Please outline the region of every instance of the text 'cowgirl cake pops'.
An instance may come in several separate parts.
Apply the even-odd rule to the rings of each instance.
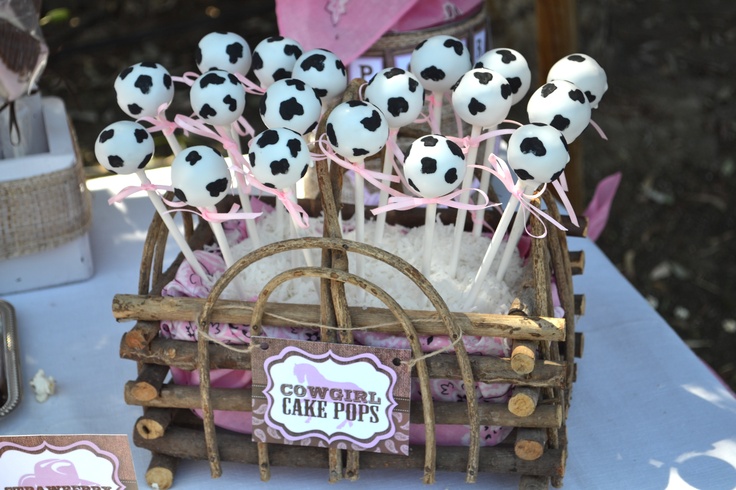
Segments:
[[[322,102],[313,88],[301,80],[293,78],[287,78],[273,83],[267,90],[261,99],[259,109],[261,117],[265,125],[269,128],[285,127],[303,135],[312,132],[317,126],[322,110]]]

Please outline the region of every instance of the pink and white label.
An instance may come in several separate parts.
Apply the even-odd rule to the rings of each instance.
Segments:
[[[0,438],[0,489],[25,490],[108,490],[129,489],[134,490],[138,488],[135,477],[127,436],[108,436],[87,435],[83,436],[9,436]]]
[[[260,337],[254,338],[253,361],[253,440],[260,442],[337,447],[348,449],[408,454],[410,368],[406,363],[411,357],[408,350],[370,348],[353,345],[298,341]]]

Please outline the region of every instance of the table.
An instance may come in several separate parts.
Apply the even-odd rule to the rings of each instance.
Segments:
[[[736,398],[689,349],[648,303],[642,298],[591,241],[572,238],[570,250],[584,249],[587,261],[584,275],[575,278],[575,291],[586,294],[587,308],[577,327],[585,334],[585,351],[579,365],[568,422],[569,450],[564,489],[658,489],[671,488],[736,489]],[[123,403],[123,383],[136,377],[136,363],[118,358],[119,340],[132,324],[117,324],[110,313],[114,293],[136,293],[142,243],[153,211],[146,198],[132,197],[113,207],[107,205],[107,199],[130,181],[122,177],[108,177],[89,181],[93,199],[94,220],[91,233],[95,275],[85,282],[4,296],[16,308],[25,392],[23,401],[15,411],[0,421],[0,434],[129,434],[141,409]],[[267,488],[258,478],[257,468],[224,463],[222,478],[210,481],[208,466],[202,461],[179,466],[175,482],[175,489],[229,488],[234,484]],[[423,487],[419,471],[362,471],[359,482],[339,482],[334,488]],[[290,483],[304,489],[328,487],[325,470],[275,468],[268,488],[284,488]],[[27,383],[40,367],[57,380],[57,394],[44,403],[36,403]],[[505,489],[518,487],[517,476],[483,474],[478,486]],[[140,488],[147,488],[144,477],[150,453],[132,446]],[[436,488],[463,488],[464,474],[438,473]]]

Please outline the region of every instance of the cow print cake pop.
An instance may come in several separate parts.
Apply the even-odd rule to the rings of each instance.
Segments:
[[[507,151],[508,163],[522,181],[538,185],[555,181],[560,177],[570,159],[566,141],[563,135],[555,128],[545,124],[538,123],[525,125],[517,129],[510,137]]]
[[[322,49],[314,49],[304,53],[297,60],[291,77],[300,79],[312,87],[323,101],[327,101],[340,95],[345,91],[348,82],[347,71],[343,63],[335,54],[328,50]]]
[[[269,128],[285,127],[301,134],[307,134],[315,129],[321,114],[322,104],[320,99],[311,87],[299,79],[288,78],[277,81],[271,85],[261,99],[259,109],[264,124]]]
[[[476,68],[465,73],[454,88],[452,96],[452,104],[455,111],[462,120],[474,126],[486,127],[495,126],[502,122],[507,116],[512,104],[512,97],[511,86],[503,76],[491,70],[483,68]]]
[[[380,110],[371,103],[353,100],[342,103],[335,107],[328,117],[326,125],[326,134],[331,145],[336,153],[351,161],[361,160],[380,151],[384,146],[388,138],[388,124]]]
[[[506,48],[496,48],[485,53],[477,60],[474,66],[476,68],[486,68],[499,73],[507,80],[511,88],[512,100],[512,105],[518,103],[527,93],[530,87],[531,81],[531,73],[526,59],[518,52],[512,49]]]
[[[133,65],[125,69],[119,74],[114,83],[118,105],[131,118],[156,117],[160,109],[168,107],[173,99],[174,93],[173,81],[169,73],[162,65],[155,63],[142,62]]]
[[[410,147],[405,158],[404,171],[408,184],[421,196],[427,198],[434,198],[443,196],[448,194],[458,187],[462,181],[466,170],[464,154],[458,145],[445,137],[440,135],[426,135],[414,141]]]
[[[245,106],[245,88],[233,74],[222,70],[212,70],[202,74],[193,84],[190,91],[190,102],[193,110],[203,121],[216,126],[228,126],[234,122],[241,116]]]
[[[550,69],[547,77],[547,81],[560,80],[565,80],[574,84],[583,91],[592,108],[596,109],[602,97],[608,88],[606,73],[596,60],[589,56],[581,53],[576,53],[565,57],[556,62]]]
[[[136,122],[130,121],[118,121],[107,126],[99,135],[95,142],[94,152],[98,162],[110,172],[123,175],[131,174],[144,169],[154,154],[154,141],[145,128]]]
[[[276,81],[292,77],[293,68],[297,60],[302,54],[303,50],[300,44],[295,40],[279,36],[271,36],[261,41],[256,47],[253,52],[252,61],[252,66],[253,72],[262,87],[268,88]]]
[[[193,206],[203,208],[210,208],[222,200],[227,194],[230,187],[231,178],[226,161],[219,152],[208,146],[200,145],[185,149],[174,158],[171,167],[171,177],[176,197],[181,201]]]
[[[411,124],[419,115],[424,105],[424,90],[416,77],[411,73],[399,68],[387,68],[376,73],[365,88],[365,99],[379,108],[383,113],[387,120],[389,127],[398,128]]]
[[[562,80],[555,80],[542,86],[532,94],[527,105],[527,110],[529,121],[547,124],[562,132],[569,144],[576,139],[589,124],[591,115],[591,107],[583,92],[575,84]]]
[[[248,43],[240,35],[230,32],[213,32],[206,35],[199,41],[195,53],[195,61],[200,72],[204,73],[210,70],[223,70],[232,73],[247,74],[251,66],[251,52]]]
[[[303,138],[297,133],[289,129],[283,128],[276,128],[266,130],[255,137],[250,148],[249,159],[253,176],[264,185],[276,189],[285,189],[294,185],[306,174],[310,161],[310,157],[307,145]]]
[[[424,88],[430,91],[442,93],[450,90],[465,72],[471,69],[471,61],[469,51],[460,40],[454,37],[445,35],[437,35],[424,40],[416,46],[411,55],[410,64],[410,70],[417,77]]]

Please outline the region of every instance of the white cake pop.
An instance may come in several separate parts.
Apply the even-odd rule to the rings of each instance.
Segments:
[[[384,146],[388,137],[388,125],[386,119],[377,107],[367,102],[353,100],[341,103],[333,109],[327,120],[326,127],[326,134],[331,145],[336,153],[351,161],[361,160],[380,151]]]
[[[575,84],[562,80],[556,80],[545,84],[535,91],[530,98],[527,107],[529,121],[547,124],[562,132],[567,142],[570,143],[575,140],[590,123],[591,107],[583,92]]]
[[[608,88],[606,73],[596,60],[589,56],[581,53],[576,53],[567,56],[557,61],[550,69],[547,77],[547,81],[560,80],[565,80],[574,84],[583,91],[592,108],[596,109],[602,97]]]
[[[347,71],[343,63],[335,54],[328,50],[324,49],[314,49],[304,53],[298,59],[295,65],[292,73],[292,77],[303,81],[314,88],[320,98],[324,101],[332,99],[340,95],[345,91],[348,81]]]
[[[172,79],[169,73],[162,65],[155,63],[142,62],[133,65],[123,70],[115,80],[114,85],[118,104],[123,111],[132,118],[151,117],[156,117],[159,109],[168,107],[173,99],[174,91]]]
[[[262,120],[268,128],[286,127],[300,134],[308,134],[316,128],[321,114],[322,106],[321,100],[311,86],[298,79],[288,78],[274,82],[267,90],[261,99],[259,108]]]
[[[252,59],[252,66],[253,72],[262,87],[268,88],[276,81],[292,77],[293,69],[297,59],[302,55],[303,50],[300,44],[296,41],[292,39],[279,36],[271,36],[261,41],[256,47],[253,52]]]
[[[517,51],[507,48],[497,48],[489,51],[482,55],[476,62],[474,68],[486,68],[499,73],[506,78],[511,88],[512,100],[512,105],[518,103],[527,93],[531,84],[531,72],[526,59]]]
[[[239,80],[231,73],[221,70],[212,70],[201,74],[193,84],[190,91],[190,101],[193,111],[205,122],[217,126],[227,127],[241,116],[245,106],[245,90]]]
[[[214,206],[226,196],[230,187],[231,178],[226,161],[219,152],[208,146],[200,145],[187,148],[174,158],[171,167],[171,177],[176,197],[181,201],[193,206],[203,208],[209,208]]]
[[[464,73],[471,69],[472,64],[469,51],[460,40],[454,37],[445,35],[437,35],[424,40],[416,46],[411,55],[410,64],[410,70],[417,77],[424,88],[430,91],[442,93],[450,90],[453,85],[457,82]]]
[[[507,116],[512,104],[511,88],[505,77],[494,71],[483,68],[476,68],[465,73],[454,88],[452,96],[452,104],[455,111],[462,120],[474,126],[484,127],[495,126],[502,122]]]
[[[424,91],[418,80],[412,73],[399,68],[386,68],[375,74],[365,88],[365,100],[377,106],[383,113],[387,120],[389,127],[398,128],[408,125],[418,118],[424,105]]]
[[[153,139],[143,126],[133,121],[119,121],[111,124],[102,130],[95,142],[94,152],[99,163],[112,173],[124,175],[135,173],[144,168],[152,158],[155,146]]]
[[[460,147],[452,141],[441,135],[426,135],[414,141],[411,145],[405,157],[404,172],[408,183],[421,197],[432,198],[440,197],[448,194],[458,187],[462,181],[466,170],[465,157]]]
[[[535,185],[539,185],[557,180],[564,170],[570,158],[566,141],[563,135],[558,130],[551,126],[539,123],[532,123],[519,128],[510,136],[507,153],[507,157],[509,165],[521,180]]]
[[[210,70],[219,70],[246,75],[251,68],[251,52],[247,41],[240,35],[230,32],[213,32],[204,36],[198,43],[195,54],[195,61],[200,72],[204,73]]]
[[[250,148],[249,159],[253,176],[264,185],[276,189],[287,189],[297,183],[306,173],[311,160],[307,144],[299,134],[287,128],[275,128],[266,130],[254,138]]]

